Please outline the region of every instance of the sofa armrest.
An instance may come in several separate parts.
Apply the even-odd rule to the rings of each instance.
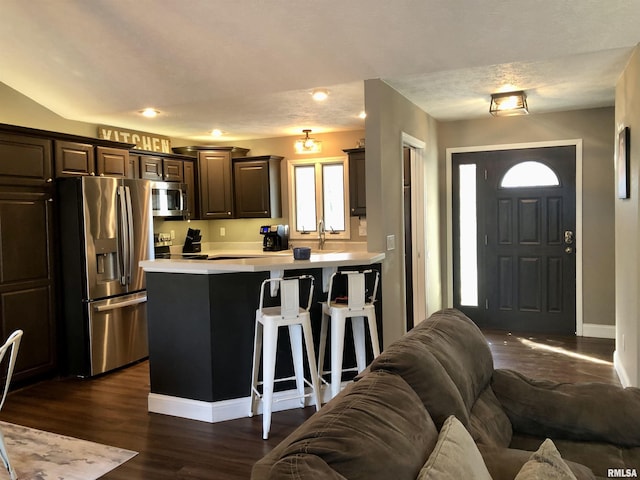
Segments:
[[[532,379],[514,371],[497,369],[493,373],[491,386],[496,396],[511,421],[514,432],[522,433],[542,437],[587,441],[599,441],[628,447],[640,446],[640,388],[625,388],[602,383],[558,383],[553,381]]]

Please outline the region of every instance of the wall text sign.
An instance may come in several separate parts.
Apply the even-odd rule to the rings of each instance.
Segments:
[[[144,132],[103,125],[98,125],[98,138],[119,142],[135,144],[136,149],[154,152],[172,153],[169,137]]]

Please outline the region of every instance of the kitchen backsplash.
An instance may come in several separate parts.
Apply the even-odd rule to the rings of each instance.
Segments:
[[[173,233],[173,245],[183,245],[188,228],[200,229],[203,243],[226,243],[239,242],[243,243],[254,242],[261,244],[262,240],[258,230],[261,225],[285,223],[286,219],[279,218],[263,219],[240,219],[218,220],[197,220],[185,221],[165,220],[161,218],[154,218],[154,233]],[[350,217],[351,223],[351,238],[349,242],[342,241],[339,243],[360,242],[366,242],[366,236],[360,236],[360,221],[358,217]],[[332,243],[327,237],[327,244]],[[299,241],[300,244],[307,243]],[[313,239],[309,241],[313,243]]]

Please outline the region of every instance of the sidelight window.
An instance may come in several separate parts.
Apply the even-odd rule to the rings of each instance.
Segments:
[[[476,164],[461,164],[459,168],[459,234],[460,256],[460,304],[464,306],[478,306],[478,260],[477,237],[477,208],[476,185]]]
[[[349,218],[347,209],[348,183],[346,164],[346,160],[343,156],[323,159],[295,160],[288,162],[288,171],[290,199],[289,217],[291,238],[315,240],[317,238],[319,222],[322,220],[327,239],[349,239]]]

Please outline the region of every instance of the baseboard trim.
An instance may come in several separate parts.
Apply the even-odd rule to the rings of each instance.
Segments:
[[[616,332],[615,325],[586,324],[583,324],[582,329],[582,336],[600,338],[615,339],[615,334]]]
[[[248,417],[250,410],[250,397],[246,397],[214,402],[209,402],[153,393],[148,394],[148,412],[157,413],[205,422],[214,423],[241,418]],[[275,392],[272,407],[272,412],[301,408],[300,399],[296,398],[289,398],[296,394],[296,389],[285,391]],[[322,403],[329,401],[330,393],[329,388],[322,388]],[[305,406],[314,405],[308,396],[305,400]],[[262,405],[260,401],[257,414],[262,414]],[[342,387],[346,386],[348,382],[343,382]]]
[[[615,370],[623,387],[628,387],[633,386],[631,382],[627,372],[624,366],[621,361],[617,350],[615,350],[613,355],[614,365]]]

